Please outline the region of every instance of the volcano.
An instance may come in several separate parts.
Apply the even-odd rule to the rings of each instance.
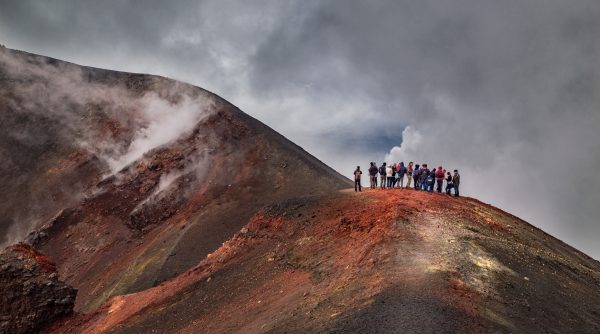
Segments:
[[[1,307],[0,330],[23,333],[37,329],[50,333],[296,333],[553,332],[593,333],[600,331],[600,263],[516,217],[471,198],[457,198],[403,189],[353,191],[349,180],[267,126],[207,90],[162,77],[97,69],[0,47],[0,150],[1,156],[0,239],[5,245],[22,242],[0,254],[1,301],[37,307]],[[26,294],[31,281],[49,283],[57,289],[39,288],[43,293]],[[22,321],[32,314],[45,314],[34,323]],[[61,312],[52,312],[61,297]]]

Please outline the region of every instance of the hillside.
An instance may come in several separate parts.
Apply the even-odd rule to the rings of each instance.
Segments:
[[[76,309],[91,310],[110,295],[141,290],[185,271],[219,246],[244,225],[252,214],[261,207],[272,202],[302,195],[327,193],[351,185],[350,180],[340,175],[285,138],[217,96],[198,88],[159,77],[116,72],[78,66],[53,59],[0,48],[0,97],[3,102],[0,149],[3,155],[1,203],[0,236],[18,241],[10,231],[20,231],[17,236],[45,224],[41,230],[28,236],[27,240],[57,261],[61,276],[79,289]]]
[[[56,325],[53,331],[129,333],[154,332],[167,333],[287,333],[326,332],[337,333],[446,332],[469,333],[491,332],[510,333],[594,333],[600,329],[600,264],[592,259],[515,217],[475,200],[404,190],[388,191],[369,191],[363,194],[344,192],[325,198],[303,198],[276,204],[260,211],[225,244],[183,275],[142,292],[113,298],[91,315],[82,315]]]
[[[367,190],[357,194],[350,190],[351,182],[279,134],[209,91],[165,78],[88,68],[0,47],[0,143],[2,187],[8,191],[0,192],[0,236],[7,244],[23,239],[34,248],[22,244],[0,254],[0,260],[21,268],[24,261],[35,267],[50,262],[51,271],[1,271],[1,277],[9,277],[0,289],[27,289],[27,280],[45,282],[52,271],[53,284],[78,294],[59,315],[44,317],[31,326],[44,326],[47,333],[428,333],[452,332],[461,333],[501,332],[594,333],[600,331],[600,263],[516,217],[474,199],[406,190]],[[26,310],[6,309],[1,325],[14,331]],[[14,304],[31,305],[30,295],[9,295]],[[56,298],[46,296],[39,309],[46,313]],[[32,255],[33,261],[14,253],[14,249]]]

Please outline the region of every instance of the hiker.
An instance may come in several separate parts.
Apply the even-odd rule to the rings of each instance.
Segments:
[[[406,171],[407,183],[405,188],[408,189],[410,186],[412,178],[413,170],[413,162],[409,162],[408,167],[407,165]]]
[[[447,195],[451,195],[451,191],[453,187],[453,185],[452,176],[450,172],[447,172],[446,175],[446,193]]]
[[[380,187],[381,189],[385,189],[386,183],[386,162],[383,162],[382,166],[379,167],[380,181]]]
[[[391,166],[387,166],[386,169],[387,183],[387,187],[388,189],[392,188],[393,184],[393,180],[394,178],[393,173],[393,169]]]
[[[414,188],[415,190],[419,190],[420,184],[420,175],[421,171],[420,166],[419,164],[416,164],[414,169],[413,172],[413,176]]]
[[[454,196],[457,197],[459,196],[459,189],[460,179],[460,175],[457,170],[455,168],[453,177],[452,179],[454,191]]]
[[[377,186],[377,179],[378,169],[375,163],[376,162],[372,162],[371,161],[369,171],[368,169],[370,180],[370,187],[371,189],[375,189]]]
[[[445,178],[447,171],[444,167],[443,171],[444,179],[443,183],[443,187],[445,187],[446,183],[447,183]]]
[[[441,193],[444,179],[445,174],[442,168],[442,166],[439,166],[436,172],[435,177],[437,185],[437,192],[440,193]]]
[[[354,171],[355,187],[355,192],[359,191],[360,193],[362,190],[361,183],[361,179],[362,171],[360,170],[360,166],[357,166],[356,170]]]
[[[392,164],[391,169],[392,167],[392,183],[391,188],[394,188],[396,183],[397,168],[397,164]]]
[[[404,167],[404,162],[400,162],[398,166],[398,168],[396,178],[397,183],[399,188],[401,189],[403,188],[404,180],[404,176],[407,172],[407,170],[405,166]]]
[[[430,172],[428,177],[427,180],[427,190],[428,192],[432,192],[434,191],[434,187],[436,175],[436,171],[434,167]]]
[[[421,185],[420,183],[421,190],[427,191],[428,186],[427,182],[429,175],[431,171],[428,169],[427,164],[423,164],[421,168],[420,179]]]

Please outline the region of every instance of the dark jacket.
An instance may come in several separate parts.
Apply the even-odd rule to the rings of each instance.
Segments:
[[[379,167],[379,174],[383,176],[387,175],[386,174],[386,164],[384,163],[383,165]]]
[[[431,172],[428,168],[426,168],[422,170],[421,169],[420,180],[426,180],[429,176]]]
[[[415,165],[415,167],[413,171],[413,177],[415,180],[419,180],[420,174],[421,174],[421,170],[419,165]]]
[[[452,181],[455,186],[459,186],[460,182],[460,174],[456,173],[455,173],[452,179]]]
[[[369,169],[369,174],[372,176],[376,176],[378,172],[378,169],[376,165],[372,164]]]
[[[429,184],[433,184],[435,180],[435,171],[430,171],[427,177],[427,183]]]
[[[405,177],[403,176],[407,173],[407,169],[404,165],[404,163],[400,163],[400,167],[398,172],[400,175],[400,177]]]

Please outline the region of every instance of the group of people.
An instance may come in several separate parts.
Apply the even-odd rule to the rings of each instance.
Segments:
[[[368,172],[370,179],[370,188],[375,190],[378,186],[378,175],[381,189],[404,188],[411,188],[411,181],[413,184],[412,189],[433,192],[435,187],[437,192],[441,193],[445,184],[445,192],[449,195],[454,191],[454,196],[459,196],[460,175],[456,168],[452,174],[441,166],[435,168],[429,169],[427,164],[414,164],[411,161],[407,166],[402,162],[395,164],[388,165],[384,162],[379,168],[375,162],[371,162]],[[358,165],[354,173],[355,191],[362,191],[361,181],[362,171]],[[406,186],[403,185],[406,178]]]

